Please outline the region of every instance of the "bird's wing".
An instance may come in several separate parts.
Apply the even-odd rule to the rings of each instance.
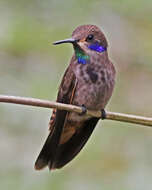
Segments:
[[[39,155],[35,163],[35,168],[37,169],[41,169],[48,165],[49,165],[50,169],[52,164],[55,158],[56,153],[58,145],[59,145],[60,139],[64,125],[67,115],[67,111],[63,110],[54,110],[53,115],[54,115],[53,118],[50,123],[50,133]],[[69,66],[66,71],[63,77],[59,90],[57,98],[57,102],[64,103],[68,104],[71,103],[73,98],[75,89],[76,87],[76,82],[77,84],[76,78],[70,66]]]
[[[73,122],[73,123],[68,120],[69,114],[68,112],[65,117],[65,118],[63,126],[62,131],[59,142],[56,152],[55,158],[54,158],[53,162],[48,164],[51,171],[51,169],[61,168],[62,167],[72,160],[81,150],[84,146],[91,135],[99,119],[100,118],[91,118],[85,121],[79,122]],[[73,100],[74,98],[75,92],[77,85],[77,81],[75,78],[74,82],[75,81],[73,85],[72,84],[72,89],[70,93],[67,94],[68,98],[69,104],[73,104]],[[54,122],[55,120],[58,117],[55,117]]]

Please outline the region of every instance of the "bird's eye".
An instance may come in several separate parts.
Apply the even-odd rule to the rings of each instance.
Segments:
[[[90,41],[95,37],[91,34],[89,34],[86,39],[86,41]]]

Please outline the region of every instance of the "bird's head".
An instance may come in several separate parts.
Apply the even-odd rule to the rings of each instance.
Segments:
[[[72,36],[72,38],[67,39],[55,42],[54,45],[65,43],[72,43],[74,47],[76,55],[76,57],[81,58],[77,60],[79,61],[77,62],[84,63],[81,60],[82,57],[86,56],[86,60],[87,58],[87,54],[88,56],[89,52],[96,52],[101,53],[107,50],[107,48],[108,44],[106,39],[103,33],[97,26],[93,25],[81,25],[83,26],[79,26],[73,31]]]

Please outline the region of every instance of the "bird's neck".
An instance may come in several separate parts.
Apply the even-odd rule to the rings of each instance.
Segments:
[[[77,47],[75,47],[75,55],[77,60],[79,64],[85,64],[89,62],[90,58],[90,56],[85,53],[81,48]]]

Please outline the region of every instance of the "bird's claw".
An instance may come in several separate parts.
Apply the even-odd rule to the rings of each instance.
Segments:
[[[101,118],[102,120],[106,119],[106,112],[103,108],[101,111]]]
[[[81,115],[81,116],[86,114],[87,110],[88,109],[84,106],[86,105],[82,105],[81,107],[82,111],[79,115]]]

